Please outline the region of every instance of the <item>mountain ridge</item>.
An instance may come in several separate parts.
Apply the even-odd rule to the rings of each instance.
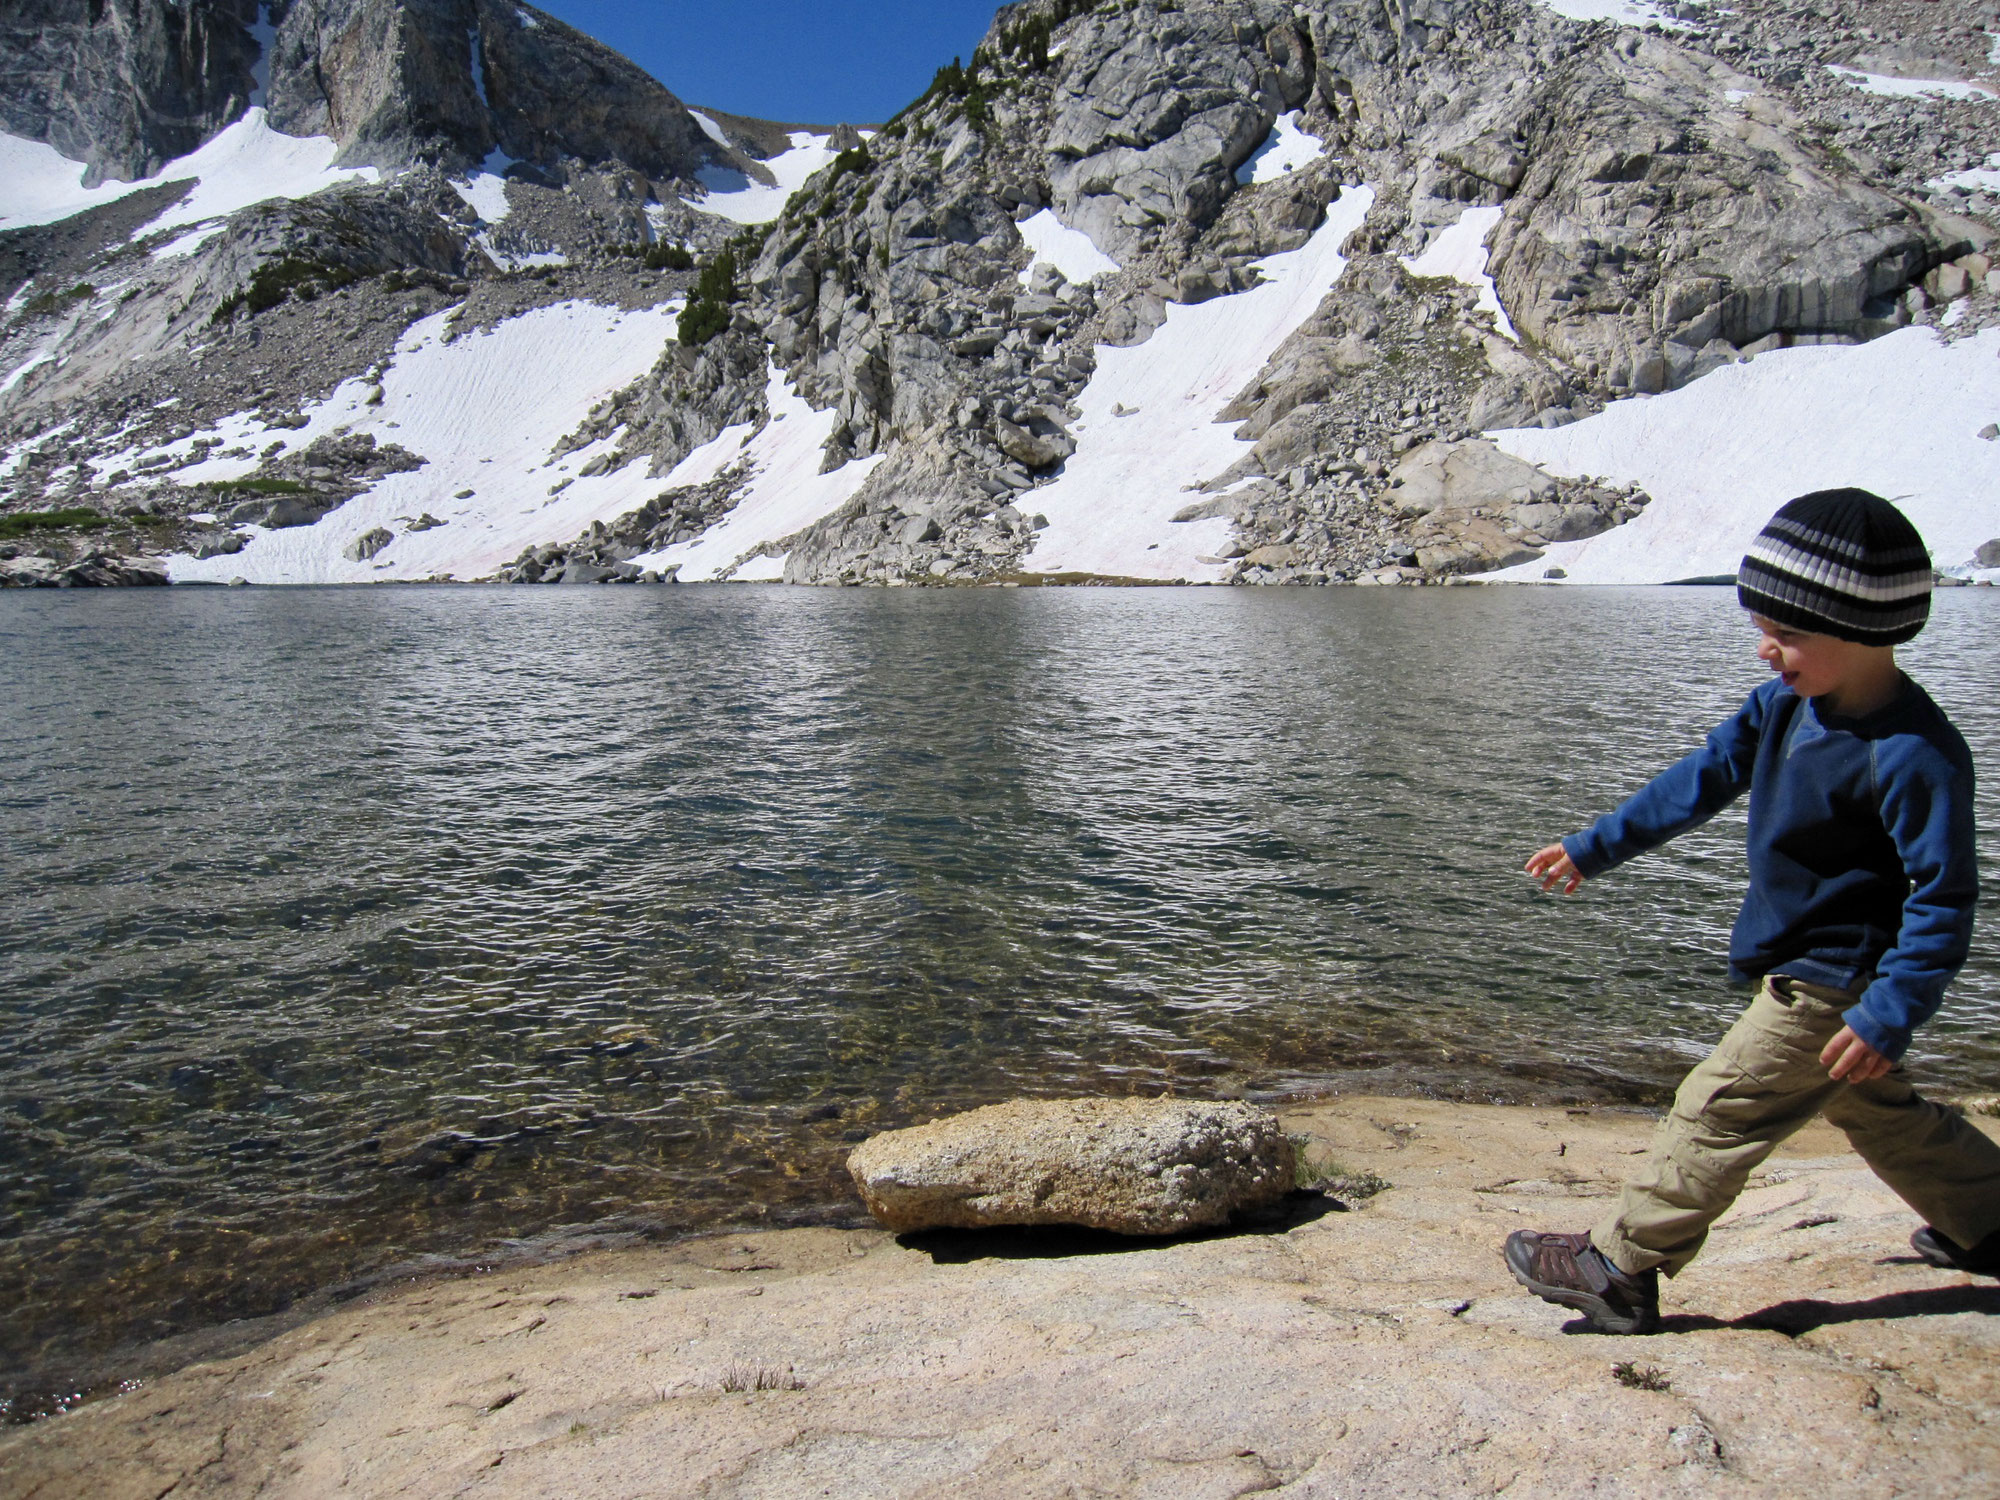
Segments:
[[[14,298],[0,337],[0,472],[16,509],[73,502],[130,515],[129,549],[171,556],[174,577],[290,577],[302,525],[316,578],[496,576],[520,581],[782,576],[793,582],[1034,582],[1071,577],[1058,539],[1089,534],[1090,575],[1214,582],[1414,581],[1581,560],[1605,532],[1660,524],[1629,476],[1551,473],[1511,459],[1481,433],[1556,427],[1796,346],[1854,346],[1916,325],[1953,340],[1995,321],[1985,262],[1996,219],[1976,168],[1990,137],[1978,6],[1835,6],[1806,33],[1789,6],[1638,8],[1644,27],[1583,20],[1522,0],[1134,3],[1033,0],[1001,8],[980,49],[880,130],[817,133],[691,109],[650,79],[640,123],[562,112],[580,77],[624,76],[606,51],[529,7],[478,0],[301,0],[268,10],[230,3],[190,11],[269,29],[270,99],[236,119],[335,129],[323,188],[198,221],[180,241],[138,248],[114,204],[0,235]],[[500,484],[444,466],[305,479],[297,446],[365,430],[385,450],[397,423],[368,404],[422,320],[449,310],[438,339],[554,305],[681,309],[680,336],[616,389],[577,392],[543,460]],[[826,512],[775,535],[733,504],[793,457],[774,410],[791,399],[828,414],[823,470],[856,469]],[[1165,338],[1185,367],[1148,399],[1191,413],[1111,465],[1132,401],[1112,400],[1111,353],[1196,327],[1214,302],[1213,333]],[[396,522],[412,504],[444,526],[490,527],[564,494],[590,524],[470,575],[443,535]],[[1939,565],[1966,572],[2000,521],[1940,495]],[[1313,286],[1294,285],[1279,325],[1243,343],[1271,284],[1313,246]],[[241,55],[215,22],[201,97],[237,98]],[[320,488],[311,506],[215,501],[258,477]],[[1365,187],[1367,211],[1332,244],[1322,236]],[[300,353],[273,383],[266,331]],[[132,267],[109,310],[92,276]],[[56,410],[97,436],[49,438]],[[417,109],[411,78],[443,80]],[[405,71],[371,94],[392,52]]]

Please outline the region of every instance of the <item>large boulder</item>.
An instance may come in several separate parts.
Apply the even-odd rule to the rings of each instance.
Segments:
[[[1390,473],[1390,501],[1405,515],[1422,516],[1444,508],[1467,509],[1477,506],[1505,507],[1547,500],[1556,494],[1556,481],[1536,467],[1502,452],[1492,443],[1476,438],[1458,442],[1432,441],[1412,449]]]
[[[878,1134],[851,1153],[847,1165],[871,1213],[892,1232],[1011,1225],[1075,1225],[1135,1235],[1162,1235],[1226,1223],[1233,1213],[1272,1204],[1296,1186],[1293,1144],[1273,1117],[1240,1103],[1123,1099],[1019,1100],[988,1106],[922,1126]]]

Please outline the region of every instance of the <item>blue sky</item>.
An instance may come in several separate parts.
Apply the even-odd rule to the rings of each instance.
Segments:
[[[999,0],[756,0],[752,3],[685,0],[532,0],[538,7],[602,41],[646,69],[685,101],[740,114],[800,123],[880,122],[922,92],[937,68],[955,56],[968,56],[989,25]]]

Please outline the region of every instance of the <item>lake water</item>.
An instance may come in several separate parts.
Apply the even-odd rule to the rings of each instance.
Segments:
[[[194,590],[0,594],[0,998],[0,1364],[18,1416],[120,1368],[121,1345],[248,1317],[427,1256],[489,1259],[578,1236],[852,1219],[841,1159],[870,1131],[1011,1095],[1165,1091],[1267,1099],[1358,1088],[1498,1099],[1657,1101],[1734,1013],[1720,958],[1741,885],[1740,818],[1730,816],[1564,901],[1537,893],[1518,865],[1694,744],[1765,675],[1731,590],[1188,590],[848,591],[726,588]],[[2000,875],[2000,599],[1948,591],[1906,661],[1956,719],[1989,772],[1979,816],[1986,870]],[[1939,1089],[1988,1089],[2000,1078],[2000,947],[1987,939],[1912,1058]]]

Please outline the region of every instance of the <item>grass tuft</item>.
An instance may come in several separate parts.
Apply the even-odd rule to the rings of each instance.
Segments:
[[[1291,1136],[1295,1151],[1297,1188],[1317,1190],[1344,1201],[1360,1201],[1374,1196],[1394,1185],[1373,1172],[1350,1170],[1328,1155],[1312,1151],[1316,1138],[1299,1132]]]
[[[805,1386],[788,1365],[782,1370],[772,1367],[760,1367],[745,1365],[732,1365],[724,1373],[720,1388],[726,1393],[805,1390]]]
[[[1629,1361],[1613,1364],[1612,1371],[1614,1379],[1627,1388],[1658,1392],[1671,1391],[1670,1381],[1666,1373],[1656,1367]]]

